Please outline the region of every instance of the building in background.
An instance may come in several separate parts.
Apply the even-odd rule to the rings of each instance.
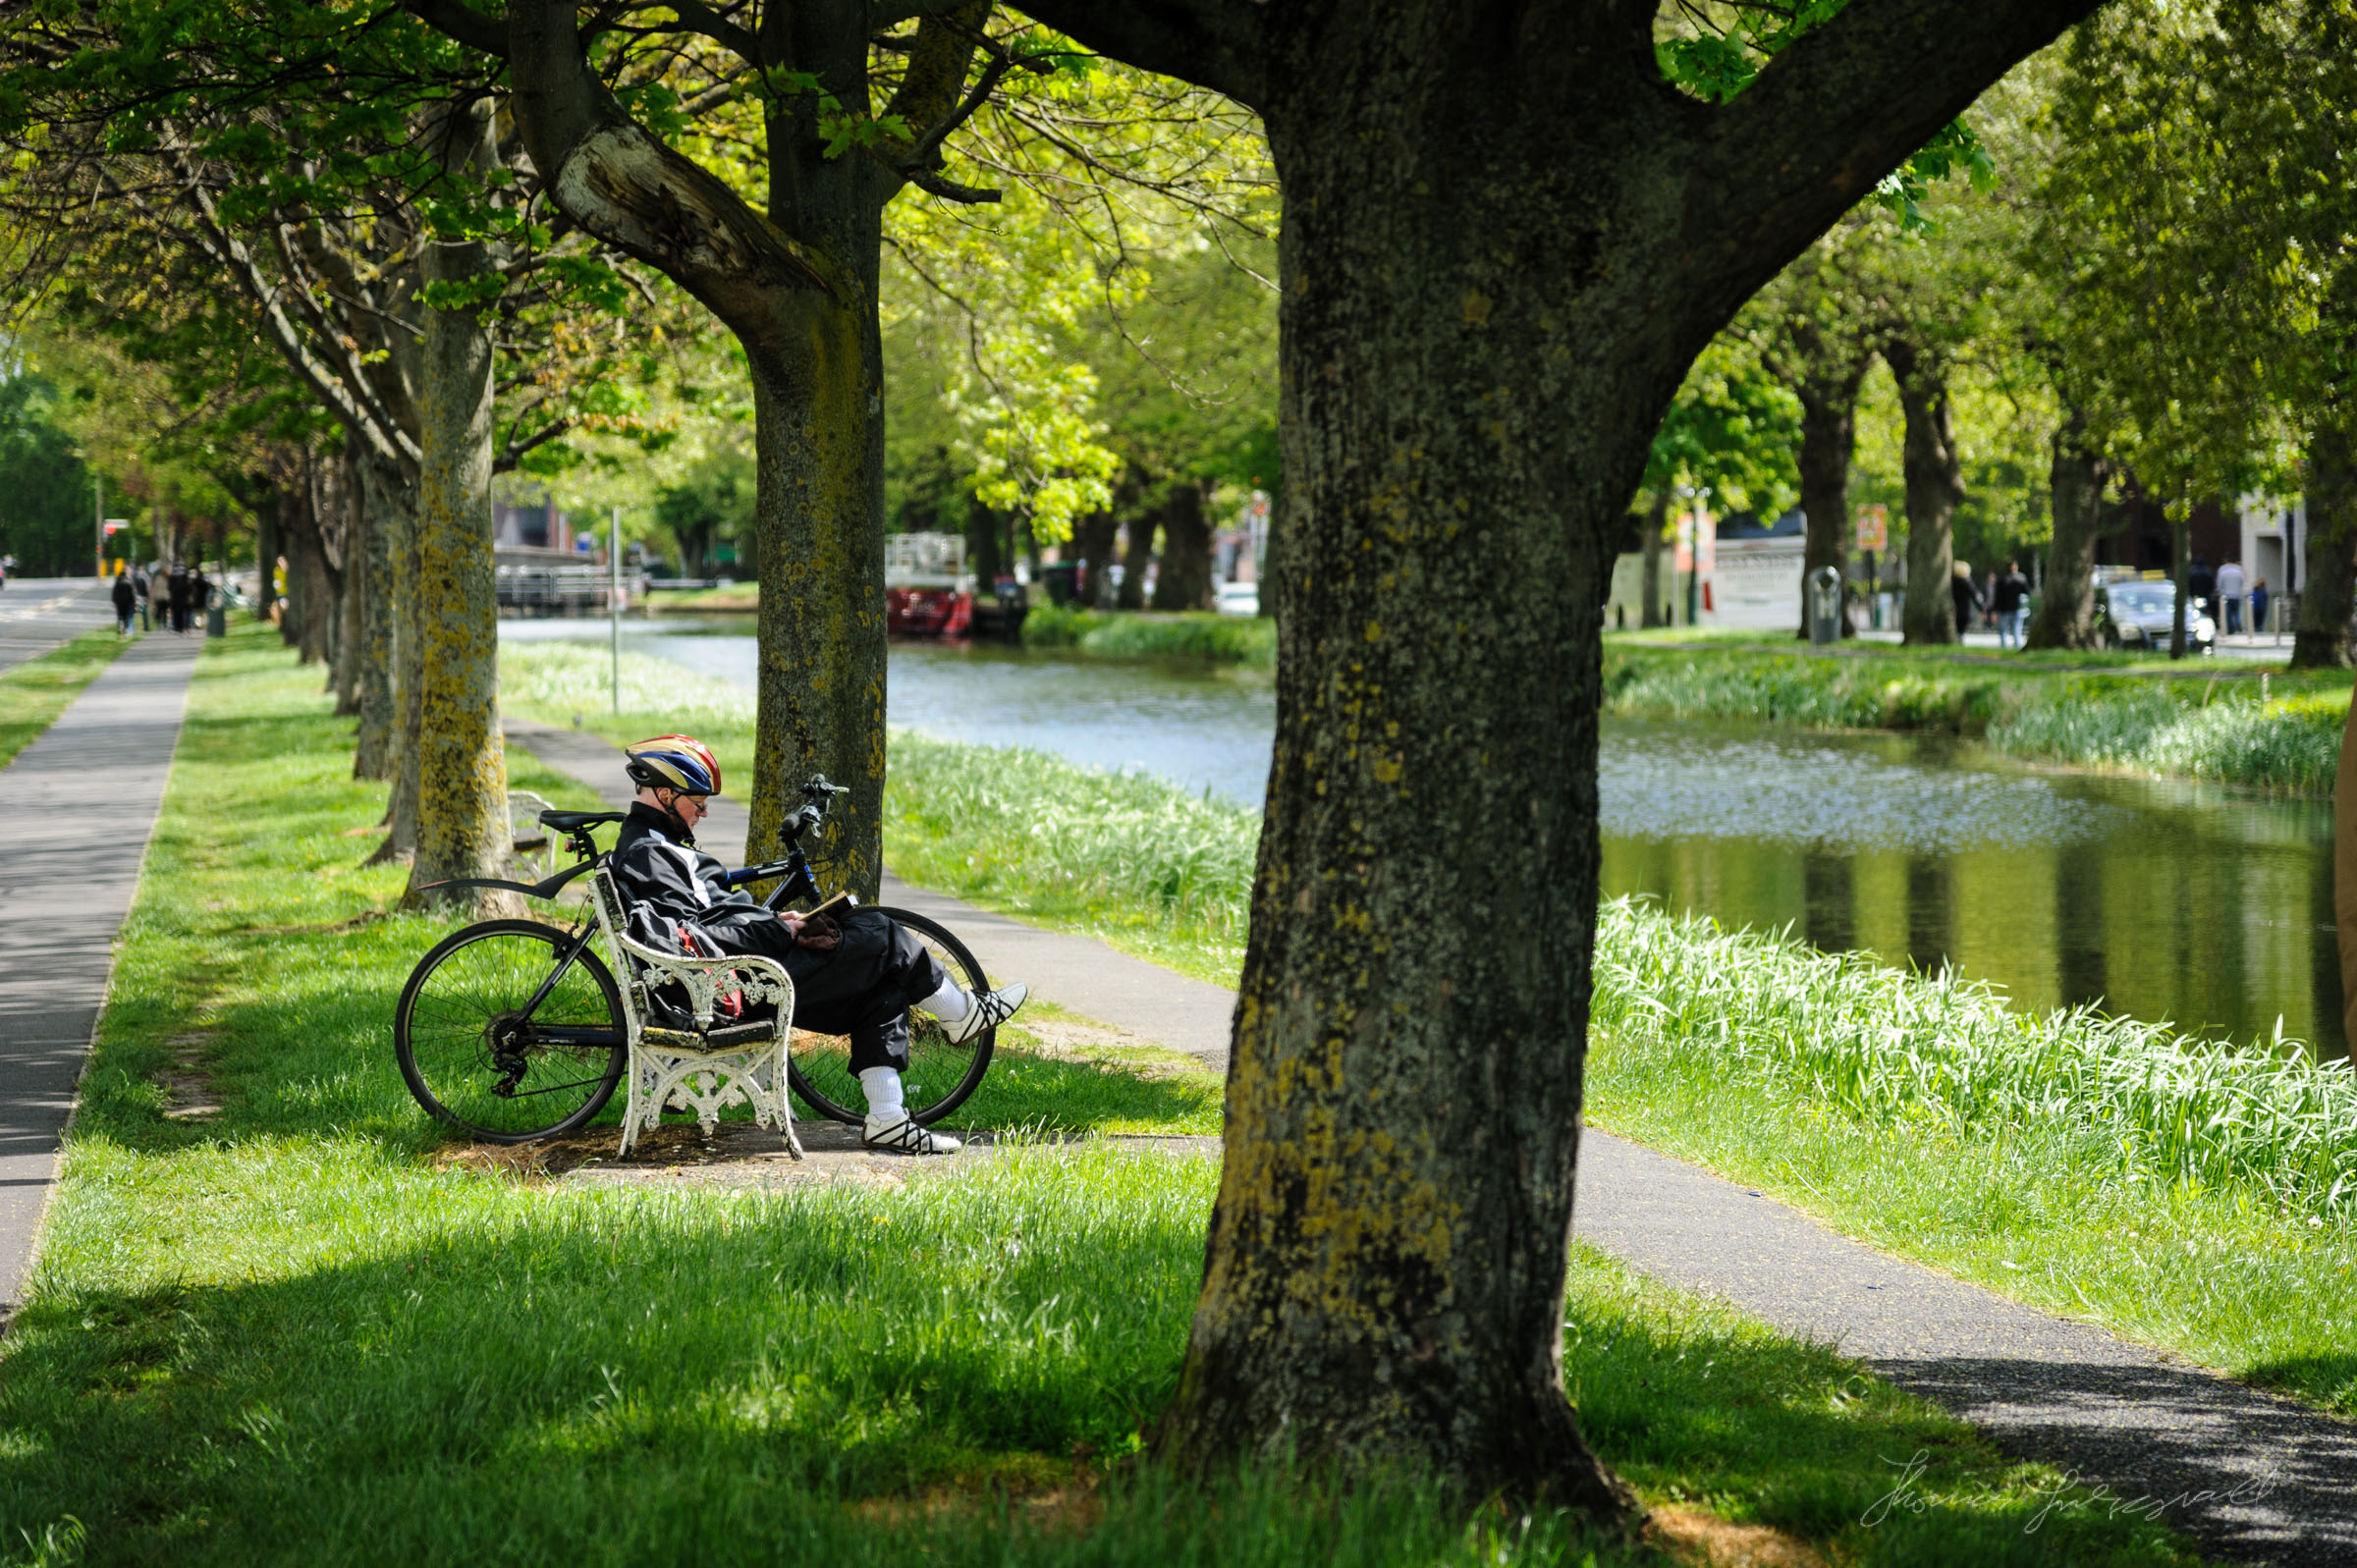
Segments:
[[[515,503],[495,503],[493,510],[495,558],[500,566],[528,566],[549,567],[576,564],[576,535],[567,517],[545,490]]]

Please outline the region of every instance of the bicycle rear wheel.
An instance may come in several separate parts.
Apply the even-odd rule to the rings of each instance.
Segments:
[[[951,1043],[939,1021],[914,1010],[909,1013],[910,1058],[903,1077],[905,1108],[921,1125],[949,1115],[965,1102],[986,1075],[995,1046],[995,1028],[960,1045]],[[851,1123],[863,1121],[865,1099],[849,1066],[850,1043],[846,1037],[817,1035],[796,1029],[793,1036],[789,1075],[794,1092],[808,1107],[829,1119]],[[926,917],[899,909],[880,907],[876,909],[923,941],[955,984],[974,995],[991,989],[977,958],[949,930]]]
[[[604,1108],[620,1078],[627,1058],[627,1029],[620,994],[611,973],[593,950],[583,948],[535,1007],[530,1003],[575,937],[561,929],[521,919],[470,925],[445,939],[423,957],[400,995],[395,1023],[397,1060],[412,1094],[430,1113],[483,1141],[513,1145],[552,1136],[585,1125]]]

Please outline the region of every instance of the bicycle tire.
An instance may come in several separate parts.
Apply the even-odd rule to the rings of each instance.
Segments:
[[[497,920],[470,925],[444,938],[419,962],[401,993],[395,1019],[396,1059],[411,1093],[430,1114],[483,1142],[524,1144],[575,1130],[590,1122],[609,1102],[627,1063],[627,1026],[620,992],[608,967],[592,948],[584,948],[532,1017],[530,1030],[500,1058],[492,1030],[519,1011],[547,977],[572,933],[529,920]],[[536,1036],[539,1029],[560,1030],[576,1038],[552,1040]]]
[[[903,1074],[904,1106],[919,1124],[930,1124],[955,1112],[971,1095],[986,1075],[995,1048],[995,1026],[962,1045],[951,1045],[940,1025],[928,1016],[910,1012],[910,1067]],[[796,1030],[789,1062],[789,1081],[797,1099],[824,1118],[857,1125],[865,1118],[859,1089],[849,1070],[849,1043],[844,1037],[819,1035]],[[927,943],[957,985],[977,996],[991,989],[979,961],[953,933],[928,917],[896,908],[873,907]]]

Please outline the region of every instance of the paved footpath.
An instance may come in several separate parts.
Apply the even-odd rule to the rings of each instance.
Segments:
[[[150,635],[123,653],[0,776],[0,1325],[13,1313],[28,1271],[40,1217],[55,1180],[58,1148],[112,969],[115,941],[130,907],[176,746],[199,640]]]
[[[1581,1239],[1669,1283],[1717,1296],[1786,1333],[1831,1343],[1887,1379],[1984,1428],[2008,1452],[2052,1462],[2118,1508],[2162,1519],[2229,1560],[2304,1567],[2357,1564],[2357,1429],[2086,1325],[2056,1318],[1844,1237],[1798,1211],[1683,1162],[1591,1128],[1583,1141],[1575,1229]],[[936,915],[967,941],[994,978],[1025,979],[1045,998],[1225,1067],[1233,995],[1082,938],[1037,930],[887,877],[884,901]],[[620,806],[630,797],[618,749],[591,733],[510,722],[509,737]],[[748,821],[741,803],[722,798],[703,837],[726,856],[740,851]],[[1909,1456],[1891,1454],[1895,1485]]]
[[[106,588],[93,579],[14,578],[0,594],[0,671],[46,652],[81,633],[113,622],[113,612]]]

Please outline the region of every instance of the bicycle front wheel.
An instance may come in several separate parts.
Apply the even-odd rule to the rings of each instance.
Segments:
[[[958,1109],[986,1075],[995,1046],[995,1028],[961,1044],[953,1044],[938,1021],[911,1009],[909,1064],[903,1075],[904,1107],[917,1122],[928,1125]],[[797,1030],[794,1033],[788,1077],[795,1094],[808,1108],[833,1120],[858,1124],[864,1117],[864,1098],[849,1067],[850,1042],[846,1037],[819,1035]],[[978,960],[949,930],[925,916],[880,905],[877,910],[923,942],[956,985],[975,996],[991,989]]]
[[[434,946],[413,970],[397,1005],[395,1032],[398,1064],[413,1096],[433,1115],[487,1143],[518,1144],[569,1132],[589,1122],[610,1099],[627,1061],[627,1027],[620,994],[611,973],[594,951],[585,948],[549,984],[574,934],[529,920],[499,920],[466,927]]]

